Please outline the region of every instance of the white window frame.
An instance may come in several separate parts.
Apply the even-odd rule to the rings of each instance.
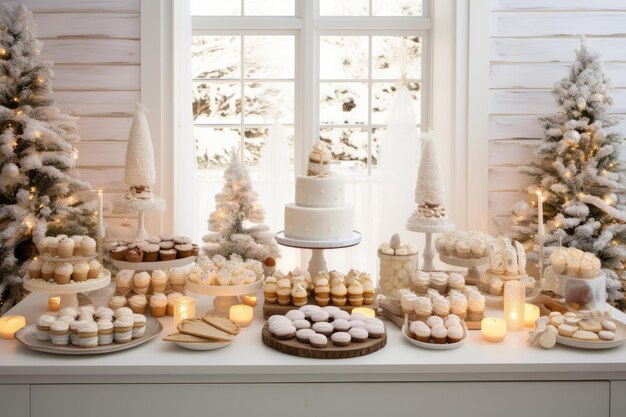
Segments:
[[[423,0],[423,16],[413,17],[374,17],[370,16],[350,17],[328,17],[319,15],[319,0],[295,0],[295,16],[192,16],[193,35],[294,35],[296,40],[295,50],[294,131],[295,175],[302,174],[310,148],[319,136],[320,128],[332,128],[336,125],[319,125],[319,36],[331,35],[394,36],[416,35],[422,38],[421,74],[420,85],[422,119],[419,125],[426,130],[431,124],[432,59],[431,36],[431,0]],[[371,175],[371,127],[372,129],[370,106],[372,98],[372,72],[370,67],[367,81],[368,89],[368,124],[353,126],[359,128],[368,128],[368,156],[367,173]],[[371,67],[371,38],[370,36],[369,61]],[[353,125],[337,125],[336,127],[348,128]],[[244,113],[242,108],[241,122],[243,126]],[[371,12],[373,0],[369,0],[369,7]],[[241,134],[242,142],[245,133],[242,129]],[[229,127],[235,125],[223,125]]]

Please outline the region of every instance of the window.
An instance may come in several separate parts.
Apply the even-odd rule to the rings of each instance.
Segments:
[[[200,237],[206,226],[206,219],[214,207],[213,196],[221,190],[223,169],[233,147],[239,147],[247,164],[266,213],[266,223],[275,231],[283,229],[283,204],[293,200],[293,174],[303,172],[312,143],[320,139],[330,144],[336,169],[347,176],[346,198],[355,205],[354,227],[364,233],[360,246],[344,251],[328,251],[326,257],[333,268],[359,267],[372,273],[376,269],[374,253],[378,244],[376,214],[376,167],[379,147],[384,139],[391,99],[401,80],[405,82],[412,96],[418,126],[430,123],[430,78],[431,0],[191,0],[193,33],[192,46],[194,134],[197,150],[200,215],[197,223]],[[258,163],[274,121],[279,122],[288,139],[292,159],[279,172],[282,183],[265,181],[258,171]],[[282,248],[281,269],[287,269],[307,261],[298,258],[304,251]],[[351,265],[346,253],[352,258],[367,259],[367,265]]]

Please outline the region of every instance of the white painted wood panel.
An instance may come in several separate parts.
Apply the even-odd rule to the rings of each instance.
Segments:
[[[610,36],[623,35],[626,31],[626,27],[624,23],[626,16],[623,12],[587,12],[573,12],[569,10],[562,12],[548,12],[544,13],[532,12],[491,12],[490,17],[490,29],[493,37],[518,37],[541,36],[584,35],[593,35]]]
[[[490,67],[490,88],[552,88],[556,82],[568,75],[570,65],[566,63],[531,63],[523,65],[504,63],[492,63]],[[626,87],[626,63],[606,63],[605,69],[611,81],[609,87],[613,88]],[[623,20],[626,26],[626,13]]]
[[[611,403],[611,417],[616,417],[623,416],[626,411],[626,381],[611,381],[611,393],[610,397]]]
[[[83,140],[75,145],[79,152],[79,158],[77,161],[77,167],[123,167],[124,165],[126,142],[104,141],[100,142]]]
[[[519,166],[498,166],[489,168],[489,191],[518,191],[531,184],[531,178],[525,175],[519,174]]]
[[[81,39],[72,38],[70,39],[48,39],[43,42],[41,57],[46,60],[53,61],[56,65],[63,64],[113,64],[117,63],[126,64],[140,64],[140,41],[133,39]]]
[[[132,122],[132,118],[122,117],[81,117],[78,122],[80,135],[82,141],[101,141],[105,140],[116,141],[127,141],[130,126]]]
[[[606,11],[610,10],[615,11],[626,11],[626,3],[622,0],[528,0],[491,0],[491,7],[492,11],[569,11],[573,10],[580,11]]]
[[[37,27],[37,34],[39,38],[83,37],[110,38],[123,38],[138,39],[140,36],[139,13],[72,13],[69,17],[67,13],[35,13],[34,16]]]
[[[103,189],[107,192],[121,192],[125,191],[124,176],[124,168],[89,168],[88,167],[80,169],[80,175],[82,180],[89,182],[94,189]]]
[[[139,0],[51,0],[4,0],[8,3],[21,3],[27,6],[31,11],[38,12],[66,12],[89,11],[101,11],[105,12],[116,11],[135,11],[139,10]]]
[[[517,166],[528,163],[527,162],[534,158],[533,151],[534,149],[541,140],[532,140],[492,140],[489,144],[489,167],[506,166]]]
[[[497,140],[517,138],[528,139],[538,139],[543,137],[543,130],[538,120],[539,115],[490,115],[490,139]],[[626,119],[622,119],[619,124],[611,129],[621,133],[626,132]]]
[[[490,114],[503,114],[507,115],[512,114],[543,114],[555,112],[559,109],[555,98],[552,94],[551,90],[495,90],[490,90],[489,107]],[[626,113],[626,89],[612,89],[608,92],[615,102],[610,109],[610,113]]]
[[[510,215],[512,211],[512,206],[517,202],[521,200],[528,200],[529,196],[527,193],[520,191],[496,191],[492,192],[489,192],[489,206],[491,215],[502,216]]]
[[[2,408],[0,411],[0,415],[9,417],[30,417],[30,385],[0,385],[0,404]]]
[[[491,38],[490,43],[490,61],[496,62],[572,62],[574,58],[574,51],[581,45],[578,37],[559,38]],[[626,38],[588,38],[588,43],[593,49],[598,51],[602,59],[607,62],[616,61],[626,61]]]
[[[78,116],[121,116],[132,117],[136,102],[140,100],[140,91],[54,91],[54,97],[61,109],[65,112]]]
[[[118,90],[137,90],[140,83],[140,65],[64,65],[62,64],[53,66],[55,77],[53,83],[53,89],[58,90],[82,90],[95,91]]]

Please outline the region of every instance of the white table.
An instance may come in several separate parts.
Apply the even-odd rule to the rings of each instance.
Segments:
[[[510,333],[502,344],[491,344],[482,340],[479,331],[471,331],[469,339],[461,349],[450,351],[433,351],[421,350],[405,342],[398,328],[388,322],[388,344],[380,351],[364,357],[341,360],[315,360],[284,355],[263,345],[260,334],[262,323],[261,306],[257,306],[255,322],[241,333],[233,344],[225,349],[209,352],[191,352],[158,339],[136,348],[110,355],[85,357],[69,357],[33,352],[19,346],[18,342],[0,340],[0,416],[15,417],[27,416],[40,417],[69,416],[110,417],[113,410],[123,411],[122,415],[204,415],[210,410],[212,415],[316,416],[337,414],[343,416],[385,415],[392,411],[395,415],[429,415],[497,415],[518,416],[527,415],[531,400],[543,404],[543,411],[535,416],[626,416],[626,347],[603,351],[582,351],[559,346],[549,351],[526,345],[527,332]],[[8,313],[24,315],[30,324],[46,311],[46,296],[32,294]],[[163,318],[164,334],[173,331],[172,318]],[[203,313],[209,306],[207,299],[198,302],[197,312]],[[625,321],[626,316],[616,311],[616,316]]]

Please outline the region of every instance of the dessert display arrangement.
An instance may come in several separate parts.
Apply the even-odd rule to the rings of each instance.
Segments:
[[[481,275],[478,287],[486,297],[497,300],[501,300],[503,296],[504,286],[504,281],[514,280],[522,282],[526,289],[526,299],[529,300],[535,298],[539,295],[540,290],[536,285],[536,279],[526,274],[526,255],[524,247],[518,242],[513,242],[509,239],[505,237],[499,237],[496,242],[491,242],[488,246],[489,267],[485,273]]]
[[[46,314],[39,317],[36,322],[25,327],[18,331],[15,336],[22,344],[30,349],[44,352],[71,355],[80,355],[109,353],[134,347],[153,339],[161,332],[162,326],[157,320],[143,315],[134,313],[130,308],[122,307],[115,310],[105,307],[96,308],[92,305],[87,305],[76,308],[68,307],[61,310],[58,315],[52,315]]]
[[[286,274],[280,271],[266,278],[263,285],[264,301],[263,310],[265,318],[275,315],[281,315],[296,307],[301,307],[307,305],[316,305],[322,307],[331,305],[343,310],[350,311],[355,307],[366,306],[375,308],[376,298],[376,288],[372,278],[369,274],[353,269],[344,274],[338,271],[320,272],[312,278],[308,271],[296,269]]]
[[[375,352],[381,349],[386,345],[387,337],[384,322],[377,318],[367,317],[359,313],[351,314],[334,306],[305,305],[297,309],[293,309],[282,315],[272,315],[262,329],[262,337],[263,343],[271,348],[287,354],[309,358],[326,359],[337,359],[361,356]]]
[[[226,318],[206,314],[202,318],[186,319],[181,321],[177,326],[177,332],[166,336],[162,341],[172,342],[181,347],[191,350],[216,350],[230,345],[241,330],[239,325],[233,321]]]

